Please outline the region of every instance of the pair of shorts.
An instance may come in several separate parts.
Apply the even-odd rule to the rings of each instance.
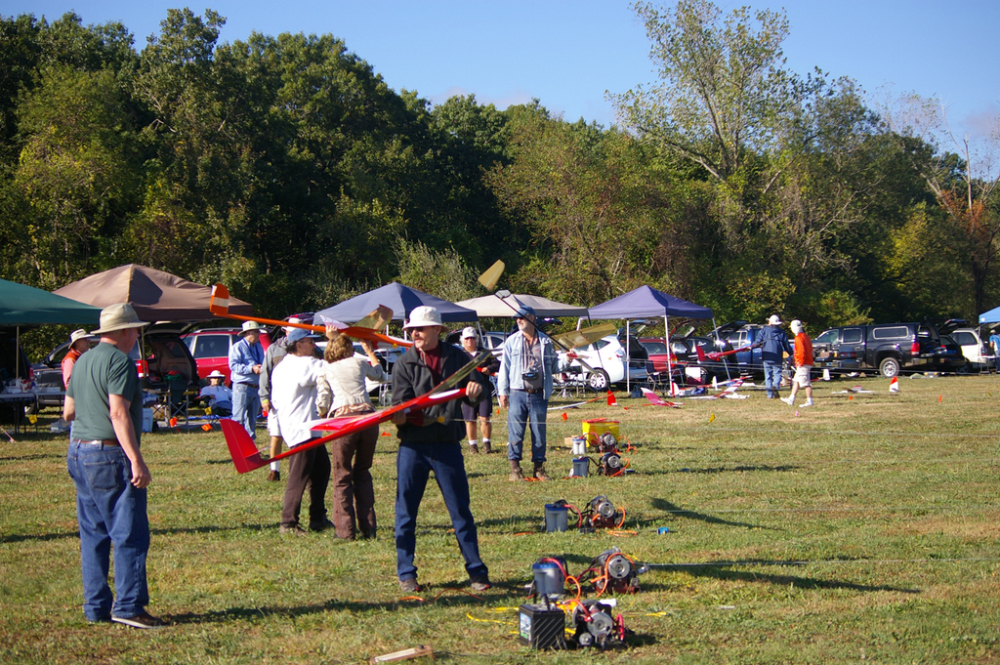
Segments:
[[[796,368],[792,381],[793,384],[797,384],[803,388],[811,386],[811,379],[810,374],[813,366],[805,365]]]
[[[477,417],[489,419],[492,412],[492,398],[485,398],[475,407],[462,403],[463,420],[467,422],[475,422]]]
[[[269,411],[267,419],[267,426],[268,432],[271,437],[281,437],[280,433],[277,414],[273,409]]]

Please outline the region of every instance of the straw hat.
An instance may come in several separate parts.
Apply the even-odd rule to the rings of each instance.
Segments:
[[[140,320],[133,307],[127,303],[121,303],[107,306],[101,311],[100,318],[100,328],[91,332],[93,334],[102,334],[124,329],[144,327],[150,324]]]
[[[210,379],[216,378],[221,379],[225,379],[225,376],[218,370],[214,370],[205,378]]]
[[[260,325],[255,321],[245,321],[242,325],[242,329],[238,336],[244,336],[246,333],[260,330]]]

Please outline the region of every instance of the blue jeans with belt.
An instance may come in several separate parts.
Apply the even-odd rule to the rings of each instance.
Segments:
[[[782,378],[782,362],[769,361],[765,360],[763,363],[765,382],[766,393],[768,398],[772,398],[776,396],[780,396],[780,391],[779,389]]]
[[[81,442],[75,439],[69,445],[67,457],[68,471],[76,487],[85,616],[90,621],[106,621],[112,616],[131,618],[143,613],[149,601],[146,574],[146,556],[151,542],[147,514],[147,491],[131,485],[131,464],[121,447]],[[111,544],[114,548],[116,600],[112,595],[108,582]]]
[[[256,439],[256,421],[262,407],[258,391],[258,386],[247,383],[234,383],[232,391],[232,419],[244,426],[252,439]]]
[[[548,402],[544,397],[544,392],[540,390],[534,393],[521,390],[512,390],[509,395],[508,426],[508,459],[520,461],[522,457],[526,426],[530,427],[531,440],[532,444],[531,455],[532,462],[546,462],[546,423]]]
[[[397,575],[400,580],[416,578],[418,568],[414,565],[417,513],[432,469],[451,519],[460,550],[465,560],[465,568],[470,577],[488,576],[488,570],[480,557],[476,525],[470,507],[470,492],[460,443],[415,443],[402,441],[397,458],[397,495],[395,505],[395,541],[397,553]]]

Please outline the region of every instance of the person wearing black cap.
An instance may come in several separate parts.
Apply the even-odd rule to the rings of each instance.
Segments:
[[[546,422],[548,402],[553,390],[553,375],[561,369],[553,343],[550,338],[537,330],[534,324],[536,319],[534,309],[521,304],[515,317],[519,330],[504,342],[497,389],[501,408],[508,408],[508,457],[511,469],[509,481],[524,481],[524,474],[520,467],[526,426],[530,423],[532,447],[533,476],[539,480],[550,480],[545,470],[546,452]]]

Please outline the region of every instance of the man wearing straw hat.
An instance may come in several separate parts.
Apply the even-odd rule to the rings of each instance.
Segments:
[[[145,612],[149,601],[146,574],[146,558],[150,542],[146,489],[152,478],[140,451],[142,416],[142,394],[135,365],[127,354],[135,344],[143,325],[130,304],[122,303],[103,308],[100,317],[100,344],[77,359],[67,391],[63,417],[74,424],[66,465],[76,487],[85,616],[90,623],[112,621],[142,629],[162,627],[165,623]],[[114,548],[116,599],[107,585],[112,544]]]
[[[244,321],[240,335],[242,339],[230,348],[228,361],[231,372],[233,399],[233,419],[244,426],[252,439],[256,440],[256,421],[262,407],[258,391],[259,379],[264,359],[264,351],[259,341],[260,327],[256,321]]]

